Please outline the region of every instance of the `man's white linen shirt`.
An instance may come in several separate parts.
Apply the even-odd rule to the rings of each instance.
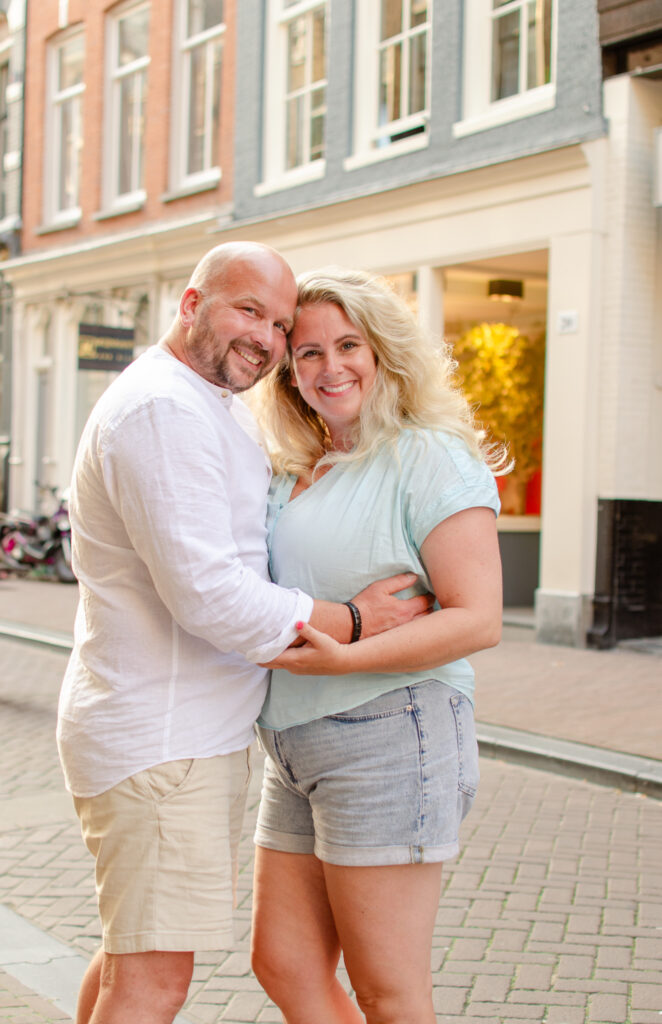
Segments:
[[[76,796],[94,796],[147,767],[168,761],[228,753],[248,747],[265,694],[267,672],[255,663],[271,660],[296,637],[295,621],[311,617],[312,599],[298,590],[284,590],[269,582],[265,516],[271,469],[248,408],[229,392],[209,383],[162,348],[152,347],[129,366],[101,397],[87,423],[76,455],[70,505],[74,567],[81,588],[72,653],[60,696],[57,738],[67,786]]]

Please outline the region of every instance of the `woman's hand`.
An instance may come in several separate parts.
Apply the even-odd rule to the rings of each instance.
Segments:
[[[348,644],[341,644],[328,635],[319,631],[304,621],[296,624],[299,636],[304,642],[302,646],[293,646],[288,648],[272,661],[261,667],[284,669],[293,674],[330,675],[340,675],[351,671]]]

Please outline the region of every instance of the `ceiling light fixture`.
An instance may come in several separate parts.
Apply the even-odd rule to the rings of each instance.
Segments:
[[[509,302],[523,298],[523,282],[520,280],[497,279],[488,281],[488,295],[491,300]]]

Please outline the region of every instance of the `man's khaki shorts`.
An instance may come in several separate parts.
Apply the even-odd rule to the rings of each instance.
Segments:
[[[234,943],[232,916],[237,869],[237,853],[250,773],[250,751],[246,750],[227,755],[165,763],[132,776],[106,792],[91,798],[73,798],[86,845],[96,859],[96,883],[105,952],[117,954],[151,951],[202,951],[228,948]]]

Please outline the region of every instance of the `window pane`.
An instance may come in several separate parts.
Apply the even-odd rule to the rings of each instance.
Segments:
[[[188,0],[187,25],[187,36],[189,37],[223,23],[223,0]]]
[[[61,211],[78,207],[80,162],[82,149],[82,141],[80,133],[80,112],[81,106],[80,99],[76,97],[60,105],[60,163],[58,181],[57,209]]]
[[[212,167],[217,165],[219,160],[219,148],[220,120],[221,80],[223,49],[223,44],[221,40],[217,40],[212,44],[213,52],[212,64],[213,68],[212,87],[213,92],[211,114],[212,121],[211,128],[211,147],[208,166]]]
[[[427,0],[412,0],[411,7],[411,14],[410,19],[411,23],[411,27],[415,27],[419,25],[427,22],[428,16],[428,5]]]
[[[382,0],[381,7],[381,29],[380,40],[386,40],[398,34],[402,31],[403,9],[403,0]]]
[[[218,137],[220,114],[220,77],[222,57],[222,44],[219,39],[193,48],[190,52],[189,131],[187,159],[187,173],[191,174],[214,167],[218,151]]]
[[[4,159],[9,147],[8,122],[8,114],[6,98],[6,92],[9,79],[9,68],[7,63],[0,65],[0,217],[4,217],[7,212],[7,180],[4,168]]]
[[[58,59],[57,90],[61,91],[81,83],[83,78],[84,41],[82,36],[78,36],[59,48]]]
[[[120,83],[119,136],[118,194],[130,191],[131,183],[132,103],[132,78],[125,78]]]
[[[119,33],[118,66],[123,66],[148,54],[149,18],[149,8],[145,8],[134,12],[119,20],[118,25]]]
[[[323,8],[313,12],[313,27],[312,82],[314,83],[326,78],[326,58],[325,35],[325,11]]]
[[[67,182],[70,159],[71,113],[69,104],[65,103],[60,107],[60,129],[61,133],[60,148],[60,163],[58,177],[58,183],[57,210],[68,210],[74,205],[70,199],[70,190]]]
[[[326,76],[326,4],[317,6],[287,23],[287,81],[285,101],[286,105],[286,170],[323,157],[326,108],[325,80]]]
[[[492,100],[496,100],[517,94],[519,90],[519,32],[520,14],[518,10],[496,18],[493,23],[493,39]]]
[[[9,82],[9,67],[8,63],[0,64],[0,118],[5,118],[8,112],[7,103],[7,89]]]
[[[427,37],[426,33],[419,33],[410,40],[409,94],[409,115],[426,109],[426,43]]]
[[[303,97],[297,97],[287,102],[286,121],[286,138],[287,142],[286,167],[290,169],[303,164]]]
[[[303,88],[305,84],[306,33],[306,24],[304,16],[292,21],[288,27],[288,79],[287,86],[288,92]]]
[[[126,77],[120,82],[119,139],[120,146],[118,174],[118,195],[139,189],[142,185],[142,149],[144,118],[144,75],[140,73]]]
[[[205,45],[192,49],[190,56],[191,67],[189,106],[188,170],[189,173],[196,173],[204,168],[205,114]]]
[[[401,44],[385,48],[381,53],[380,66],[379,109],[378,125],[383,125],[400,118],[401,114],[401,103],[400,99],[401,85]]]
[[[551,80],[550,53],[551,16],[550,3],[542,0],[531,0],[528,6],[528,33],[527,88],[533,88],[547,83]]]
[[[312,92],[311,103],[310,150],[310,159],[313,160],[321,159],[324,155],[324,138],[326,106],[326,89],[319,89]]]

